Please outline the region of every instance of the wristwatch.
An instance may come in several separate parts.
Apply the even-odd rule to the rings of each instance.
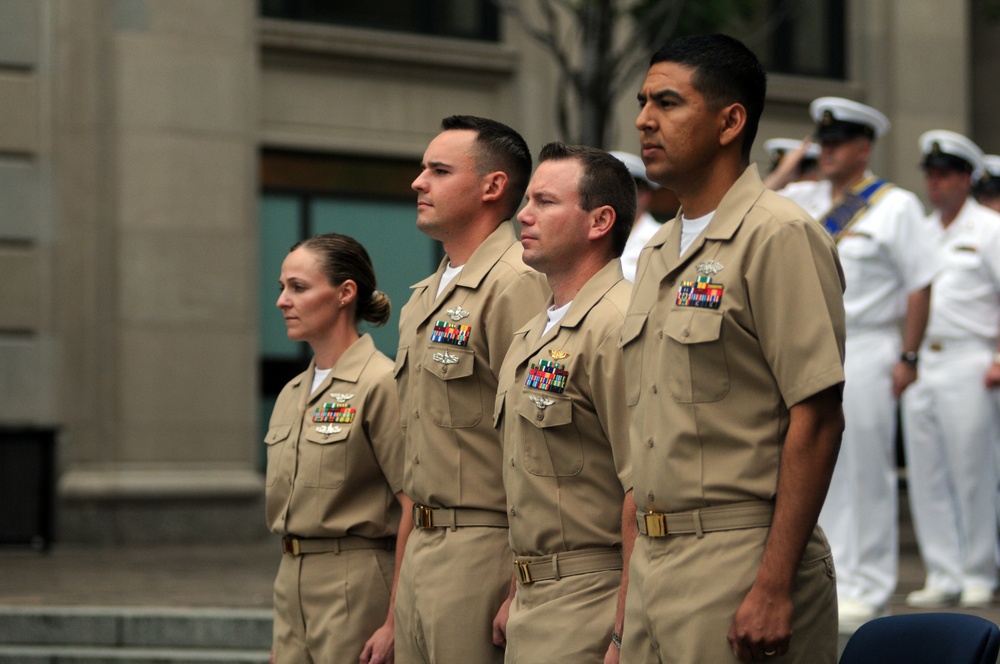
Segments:
[[[918,363],[918,353],[914,351],[908,351],[903,353],[900,357],[900,361],[904,362],[911,366],[915,368]]]

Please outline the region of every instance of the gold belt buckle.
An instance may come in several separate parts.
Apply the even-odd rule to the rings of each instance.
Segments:
[[[431,508],[421,505],[415,505],[414,508],[415,516],[414,521],[417,526],[421,528],[429,528],[433,527],[433,516]]]
[[[652,537],[662,537],[667,535],[666,515],[658,513],[649,513],[644,515],[646,531],[646,535]]]
[[[531,576],[528,562],[519,561],[515,561],[515,567],[518,578],[519,581],[524,584],[530,584],[534,582]]]
[[[929,346],[930,350],[939,352],[939,351],[943,350],[943,344],[940,342],[934,341],[936,342],[932,342]]]
[[[289,537],[282,540],[282,544],[283,552],[295,556],[301,555],[300,549],[299,538]]]

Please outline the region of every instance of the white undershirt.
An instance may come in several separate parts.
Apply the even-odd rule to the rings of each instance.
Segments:
[[[454,267],[449,263],[446,267],[443,273],[437,290],[436,297],[439,297],[441,294],[460,273],[464,266]]]
[[[682,215],[681,219],[682,227],[682,235],[680,245],[680,251],[679,255],[683,256],[693,243],[709,224],[714,216],[715,210],[699,218],[691,219],[687,218]]]
[[[542,333],[542,337],[546,334],[563,319],[570,306],[572,301],[558,308],[550,307],[547,311],[548,320]]]
[[[316,391],[317,388],[322,384],[332,371],[332,369],[322,369],[316,368],[314,374],[311,390],[310,394]]]

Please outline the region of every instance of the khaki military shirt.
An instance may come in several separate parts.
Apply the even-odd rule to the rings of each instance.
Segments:
[[[406,447],[404,490],[416,503],[433,506],[464,507],[504,511],[506,505],[501,476],[502,448],[492,418],[500,368],[515,331],[544,305],[550,293],[543,276],[527,267],[521,259],[522,250],[510,222],[502,223],[476,250],[458,275],[437,298],[436,291],[448,259],[443,260],[435,274],[413,286],[413,293],[400,314],[400,341],[395,368]]]
[[[612,260],[579,290],[562,320],[543,335],[548,318],[544,311],[516,334],[501,371],[495,416],[504,439],[503,481],[507,495],[511,545],[517,555],[540,555],[621,544],[621,507],[625,493],[631,486],[627,411],[625,405],[625,376],[618,342],[631,287],[623,277],[619,260]]]
[[[320,387],[310,395],[315,363],[285,386],[275,404],[265,441],[267,445],[266,518],[272,532],[303,537],[338,537],[348,535],[378,538],[397,534],[401,510],[394,495],[402,489],[404,442],[398,423],[398,399],[393,381],[392,362],[376,349],[370,335],[365,334],[342,354]]]
[[[844,334],[843,276],[832,237],[797,205],[763,187],[755,166],[750,166],[726,194],[702,236],[679,258],[681,229],[679,218],[656,233],[642,254],[621,341],[625,357],[627,401],[630,409],[634,496],[640,510],[672,512],[750,500],[772,500],[775,496],[779,458],[789,423],[789,407],[843,380]]]

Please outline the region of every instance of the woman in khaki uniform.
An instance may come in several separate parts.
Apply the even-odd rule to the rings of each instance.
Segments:
[[[375,348],[370,336],[358,334],[358,319],[381,325],[389,319],[390,305],[386,295],[378,291],[370,259],[364,248],[350,237],[324,233],[293,246],[282,266],[277,306],[283,314],[290,339],[308,342],[315,356],[306,371],[288,383],[277,399],[265,441],[268,450],[266,516],[271,531],[282,535],[282,558],[275,584],[273,657],[282,664],[306,664],[334,662],[393,662],[395,575],[412,525],[412,504],[402,493],[404,446],[392,362]]]

